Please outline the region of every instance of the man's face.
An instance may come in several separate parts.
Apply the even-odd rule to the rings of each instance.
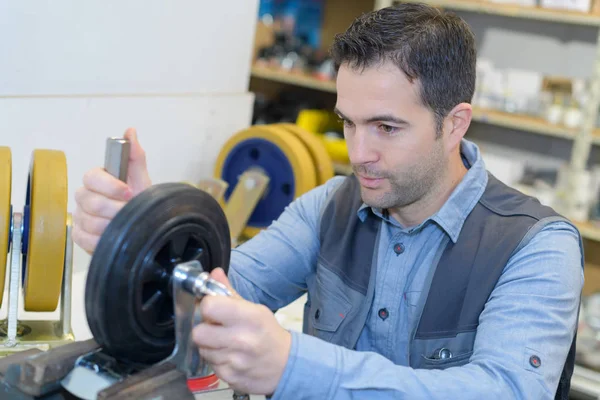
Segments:
[[[419,200],[432,189],[443,176],[448,159],[442,138],[437,138],[434,114],[421,102],[417,83],[410,83],[402,71],[392,63],[389,62],[363,70],[354,70],[345,65],[340,66],[337,79],[337,100],[336,111],[344,122],[344,133],[350,158],[355,174],[360,182],[362,199],[369,206],[383,209],[407,206]]]

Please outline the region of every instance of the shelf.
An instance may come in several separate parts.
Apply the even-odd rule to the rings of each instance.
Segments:
[[[600,374],[595,371],[579,365],[575,365],[571,382],[571,394],[573,395],[584,396],[596,399],[600,397]]]
[[[600,242],[600,226],[596,226],[594,223],[587,221],[585,222],[573,221],[576,226],[580,232],[582,237],[590,240]]]
[[[473,111],[472,120],[474,121],[507,128],[550,136],[573,140],[577,133],[577,128],[569,128],[564,126],[552,124],[541,118],[527,115],[513,114],[496,110],[484,109],[473,107]],[[596,144],[600,144],[600,131],[596,129],[592,140]]]
[[[308,88],[331,93],[336,93],[336,85],[334,81],[323,81],[306,74],[288,72],[273,68],[253,66],[251,70],[251,76],[257,78],[294,85],[295,86]]]
[[[449,0],[422,0],[421,2],[437,7],[450,9],[460,11],[466,11],[487,14],[505,16],[516,18],[530,19],[544,21],[589,26],[600,26],[600,15],[582,12],[566,10],[550,9],[538,7],[529,7],[510,4],[502,4],[489,1]],[[399,3],[402,1],[395,0],[387,2],[388,4]],[[384,5],[385,1],[382,1],[380,6]]]
[[[515,114],[493,110],[473,107],[473,121],[523,131],[549,136],[573,140],[578,130],[559,125],[552,124],[541,118],[531,116]],[[272,68],[258,67],[254,66],[251,71],[253,77],[290,84],[294,85],[332,93],[336,93],[336,86],[334,81],[322,81],[307,75],[291,73]],[[600,145],[600,130],[596,129],[592,143]]]

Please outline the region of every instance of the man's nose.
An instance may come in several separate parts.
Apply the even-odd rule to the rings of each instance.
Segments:
[[[378,154],[372,141],[369,137],[367,132],[357,129],[351,138],[347,138],[348,153],[351,164],[367,164],[375,162],[378,158]]]

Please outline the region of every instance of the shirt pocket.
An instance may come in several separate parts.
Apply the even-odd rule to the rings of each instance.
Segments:
[[[473,351],[469,351],[454,355],[450,358],[444,359],[435,358],[431,358],[425,355],[421,355],[422,359],[422,364],[421,368],[428,369],[444,369],[452,367],[461,366],[466,364],[470,361]]]
[[[414,361],[410,363],[413,368],[434,369],[444,369],[468,364],[473,353],[473,349],[476,331],[463,332],[451,337],[447,337],[431,339],[416,339],[413,348],[413,353]]]
[[[341,325],[347,317],[352,307],[351,303],[340,294],[336,292],[338,288],[331,289],[326,287],[321,286],[314,291],[311,301],[310,319],[314,330],[313,335],[326,341],[330,341],[339,330]]]

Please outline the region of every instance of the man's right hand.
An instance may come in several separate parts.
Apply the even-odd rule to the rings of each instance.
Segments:
[[[102,234],[109,223],[124,205],[132,198],[152,185],[148,172],[145,153],[138,140],[136,130],[130,127],[123,136],[130,141],[130,154],[128,166],[128,175],[126,184],[111,175],[103,168],[95,168],[87,172],[83,179],[83,186],[75,192],[76,207],[73,217],[73,228],[72,232],[73,242],[92,255]]]

